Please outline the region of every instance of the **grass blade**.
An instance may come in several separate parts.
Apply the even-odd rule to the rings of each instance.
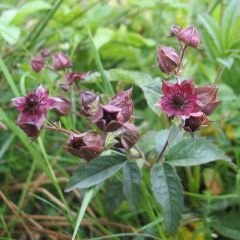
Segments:
[[[92,189],[89,189],[84,196],[84,197],[81,208],[80,209],[76,224],[72,238],[72,240],[75,240],[75,238],[77,234],[79,228],[84,215],[88,205],[93,195],[94,191],[93,187]]]
[[[101,79],[102,78],[105,91],[111,95],[112,96],[114,95],[114,91],[112,86],[110,82],[107,78],[105,74],[103,66],[98,52],[96,48],[94,43],[92,34],[90,29],[88,26],[88,34],[90,45],[95,61],[97,65],[97,67],[101,75]]]

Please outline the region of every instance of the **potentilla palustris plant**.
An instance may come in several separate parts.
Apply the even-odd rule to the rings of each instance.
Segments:
[[[64,79],[57,96],[52,97],[46,88],[41,85],[37,89],[22,97],[14,98],[12,102],[19,112],[16,124],[33,140],[40,136],[42,128],[67,135],[63,148],[68,154],[85,161],[77,168],[68,184],[67,191],[75,189],[90,189],[117,173],[121,168],[123,181],[122,186],[125,197],[131,207],[136,208],[141,202],[141,169],[151,170],[150,177],[153,194],[161,207],[165,225],[164,231],[168,234],[174,234],[180,224],[184,193],[175,166],[184,166],[188,167],[218,160],[230,161],[221,150],[205,138],[197,137],[193,140],[188,133],[194,136],[198,130],[212,122],[209,118],[219,104],[217,97],[217,87],[212,85],[206,86],[197,86],[193,79],[182,79],[181,75],[184,70],[183,59],[190,48],[200,48],[200,35],[194,26],[183,28],[173,25],[170,32],[170,37],[174,37],[179,44],[179,50],[169,46],[160,46],[157,51],[157,58],[160,70],[172,78],[171,81],[162,80],[161,90],[161,96],[156,103],[156,107],[171,120],[178,119],[180,123],[178,128],[174,125],[169,129],[150,137],[156,140],[157,154],[153,160],[138,144],[140,134],[134,123],[134,105],[132,99],[133,87],[113,94],[113,88],[106,76],[102,78],[104,89],[100,94],[84,87],[84,82],[92,72],[83,73],[72,70],[74,64],[66,54],[61,52],[55,52],[45,49],[31,59],[30,63],[33,71],[37,73],[45,70],[54,72]],[[84,130],[70,129],[58,122],[53,122],[48,117],[48,111],[53,111],[62,117],[72,113],[72,104],[68,95],[70,89],[77,90],[78,98],[78,112],[76,112],[78,121],[85,119],[86,125]],[[186,132],[187,138],[179,133]],[[153,93],[147,93],[149,98]],[[130,70],[125,74],[131,74]]]

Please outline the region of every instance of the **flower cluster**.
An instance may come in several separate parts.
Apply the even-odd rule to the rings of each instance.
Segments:
[[[72,64],[73,66],[72,62],[68,56],[62,52],[59,52],[51,54],[50,50],[48,49],[43,49],[39,55],[33,56],[30,62],[33,71],[37,73],[41,72],[43,68],[47,68],[55,72],[60,71],[64,71],[66,72],[65,77],[66,80],[62,87],[65,91],[68,91],[71,86],[79,81],[82,81],[87,77],[88,73],[83,73],[75,72],[71,70]]]
[[[98,155],[105,150],[104,144],[108,134],[111,132],[119,131],[120,132],[115,139],[116,143],[115,142],[114,147],[120,148],[128,150],[135,145],[138,139],[138,132],[134,124],[130,121],[131,116],[133,112],[133,104],[131,99],[132,89],[117,93],[107,104],[103,104],[101,97],[90,91],[80,90],[80,110],[81,114],[89,119],[93,123],[98,127],[99,133],[90,130],[84,133],[78,134],[73,133],[68,141],[65,146],[65,150],[69,152],[86,160],[90,160],[94,158]]]
[[[200,36],[196,28],[193,26],[186,28],[180,28],[179,26],[173,25],[171,28],[170,36],[176,38],[180,44],[180,55],[172,47],[160,46],[157,53],[157,57],[160,70],[167,74],[173,73],[178,81],[175,83],[163,81],[162,86],[162,90],[163,96],[157,101],[156,105],[172,119],[175,117],[180,118],[182,121],[181,127],[185,130],[192,133],[209,124],[208,116],[211,115],[219,104],[219,100],[217,100],[217,88],[214,86],[203,86],[197,87],[192,79],[180,81],[179,77],[183,59],[188,47],[198,48],[200,45]]]
[[[20,113],[16,123],[28,136],[34,140],[39,136],[41,128],[45,128],[49,130],[55,130],[70,135],[68,140],[64,146],[64,150],[78,157],[88,161],[96,157],[104,151],[109,144],[106,140],[109,134],[115,136],[110,147],[118,148],[127,151],[136,144],[139,137],[137,129],[133,123],[131,117],[134,111],[133,103],[131,99],[132,89],[117,93],[106,105],[104,102],[105,98],[90,91],[81,89],[77,90],[79,94],[79,114],[87,118],[88,122],[96,126],[97,130],[88,129],[84,132],[79,132],[75,130],[69,131],[49,121],[48,125],[43,123],[47,118],[47,114],[48,110],[52,109],[60,115],[68,115],[71,111],[71,102],[65,97],[61,95],[56,97],[49,97],[48,91],[40,85],[36,90],[23,97],[17,97],[12,100],[13,104]],[[68,56],[62,53],[57,53],[52,55],[52,67],[48,67],[48,58],[50,55],[50,51],[46,49],[39,55],[32,58],[31,63],[32,69],[38,73],[45,67],[54,71],[66,70],[72,67],[72,63]],[[71,85],[78,80],[83,81],[87,74],[68,71],[66,75],[66,84],[64,84],[64,90],[68,90]]]

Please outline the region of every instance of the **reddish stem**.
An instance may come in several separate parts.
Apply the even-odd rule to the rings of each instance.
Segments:
[[[44,127],[45,129],[54,131],[63,133],[69,135],[73,134],[72,133],[72,132],[62,128],[58,128],[53,126],[45,125]]]
[[[183,60],[185,54],[187,49],[187,45],[182,46],[181,42],[180,44],[181,48],[181,54],[180,61],[177,71],[176,70],[175,74],[178,81],[179,73],[179,72],[181,68]]]

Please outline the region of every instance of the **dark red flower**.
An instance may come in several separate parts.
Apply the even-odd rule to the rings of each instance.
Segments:
[[[101,102],[100,98],[94,93],[90,91],[81,90],[80,93],[80,110],[81,114],[88,117],[93,116],[96,114],[99,108],[99,105]]]
[[[163,110],[169,117],[180,117],[184,119],[189,118],[192,113],[197,113],[201,111],[199,106],[197,103],[197,97],[195,92],[195,88],[192,80],[186,80],[181,83],[182,84],[176,83],[169,83],[165,81],[163,81],[162,87],[163,97],[157,102],[156,106],[157,106]]]
[[[119,142],[114,146],[120,148],[125,148],[123,149],[128,150],[133,147],[136,143],[139,137],[139,135],[138,131],[136,127],[133,123],[128,122],[124,124],[122,128],[122,134],[118,137],[115,139]]]
[[[190,47],[197,48],[200,46],[200,36],[195,26],[189,26],[191,27],[181,29],[177,37],[177,38],[188,46]]]
[[[49,98],[48,95],[48,91],[46,90],[40,85],[36,90],[35,92],[30,92],[27,96],[14,98],[12,101],[14,105],[20,113],[17,120],[17,125],[21,127],[25,132],[27,134],[31,137],[29,133],[28,129],[33,128],[40,130],[41,127],[43,123],[46,118],[46,114],[48,110],[54,108],[56,104],[57,103],[62,101],[61,99],[57,98]]]
[[[78,134],[72,134],[70,138],[66,144],[64,148],[67,152],[69,152],[75,156],[82,158],[88,161],[96,157],[101,154],[104,150],[104,143],[100,135],[99,135],[93,131],[89,131],[84,133]]]
[[[170,47],[160,46],[157,53],[157,58],[159,66],[159,67],[164,73],[168,74],[172,72],[177,68],[180,63],[180,58],[179,56],[174,49]]]
[[[196,87],[196,95],[199,101],[200,101],[199,104],[201,108],[201,111],[207,115],[209,115],[213,113],[220,102],[221,101],[217,100],[217,88],[214,86],[203,86],[199,87]]]
[[[62,101],[57,102],[54,107],[54,110],[60,115],[64,115],[64,116],[69,114],[71,110],[71,102],[67,99],[65,97],[59,96],[58,98],[62,100]]]
[[[187,119],[186,119],[182,125],[185,131],[192,133],[198,130],[203,127],[207,126],[209,123],[210,122],[208,118],[205,114],[197,114],[196,116],[192,115]]]
[[[34,72],[35,71],[37,73],[41,71],[45,64],[45,62],[42,56],[36,56],[32,57],[30,64],[31,62],[31,66]]]
[[[110,102],[106,105],[100,105],[99,109],[95,115],[92,120],[96,124],[99,129],[105,132],[112,132],[117,130],[122,127],[123,124],[128,121],[130,117],[133,112],[133,104],[131,100],[131,97],[132,89],[125,91],[119,93],[114,96]]]
[[[54,54],[52,57],[52,61],[53,69],[57,71],[58,70],[60,70],[71,67],[72,66],[72,62],[71,61],[64,53],[60,52],[61,53]]]

